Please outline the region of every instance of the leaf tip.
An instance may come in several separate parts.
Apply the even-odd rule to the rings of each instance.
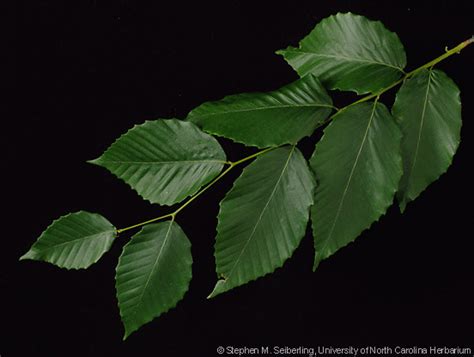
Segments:
[[[124,334],[122,338],[122,341],[124,341],[128,339],[133,332],[135,332],[141,326],[135,327],[137,326],[128,326],[124,324]]]
[[[405,212],[407,204],[408,204],[408,200],[406,198],[402,197],[400,198],[399,199],[399,208],[401,213],[403,214]]]
[[[275,54],[280,55],[286,59],[286,56],[289,51],[291,52],[299,49],[292,46],[288,46],[288,47],[275,51]]]
[[[34,254],[31,249],[29,250],[19,258],[19,261],[28,260],[33,260],[34,258]]]
[[[222,279],[218,280],[213,290],[207,297],[207,299],[211,299],[224,292],[228,290],[228,289],[225,284],[228,281],[225,279]]]
[[[214,290],[205,298],[208,300],[209,300],[217,296],[218,294],[219,296],[219,292],[216,292],[216,291],[215,287]]]
[[[315,272],[319,266],[319,265],[321,261],[318,257],[315,257],[314,263],[313,264],[312,271]]]
[[[312,271],[315,272],[318,268],[320,264],[327,256],[324,256],[316,251],[315,254],[313,266]]]
[[[87,162],[87,163],[95,165],[100,165],[100,157],[98,157],[98,158],[85,161]]]

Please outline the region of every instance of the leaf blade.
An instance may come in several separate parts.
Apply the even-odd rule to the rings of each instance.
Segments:
[[[226,161],[226,156],[218,142],[209,135],[200,131],[194,124],[174,119],[149,121],[141,125],[136,126],[123,135],[114,143],[97,159],[90,162],[106,168],[129,185],[141,196],[152,203],[156,203],[164,205],[172,205],[195,193],[204,185],[218,175]]]
[[[315,202],[311,212],[315,249],[315,269],[322,260],[327,258],[352,241],[382,215],[391,204],[402,173],[401,167],[400,146],[401,134],[385,106],[379,103],[362,103],[348,108],[337,116],[325,130],[323,137],[317,146],[314,154],[309,163],[319,180],[315,195]]]
[[[245,169],[221,203],[215,248],[216,270],[221,279],[217,283],[209,298],[219,294],[269,273],[283,265],[284,261],[290,257],[304,235],[309,215],[309,208],[313,201],[312,197],[315,181],[304,158],[296,147],[281,147],[259,157]]]
[[[331,99],[316,77],[308,76],[274,91],[266,93],[247,93],[228,96],[219,101],[205,103],[190,112],[187,119],[199,126],[205,131],[211,134],[225,137],[244,144],[261,148],[279,146],[285,144],[294,144],[302,138],[311,134],[317,126],[321,125],[333,108]]]
[[[140,232],[133,236],[131,240],[124,248],[116,270],[116,286],[117,296],[120,312],[125,329],[124,339],[143,325],[171,309],[183,298],[188,288],[192,274],[191,267],[192,263],[191,244],[178,224],[173,221],[168,221],[144,226]]]
[[[63,216],[56,220],[46,229],[32,246],[29,251],[22,256],[20,260],[28,259],[48,262],[62,268],[71,269],[84,269],[98,261],[103,254],[109,250],[116,235],[116,229],[110,222],[100,215],[83,211],[81,211]]]
[[[415,199],[450,166],[454,155],[460,143],[461,119],[461,111],[460,92],[457,86],[446,74],[438,70],[423,70],[404,83],[398,92],[392,111],[399,125],[403,135],[402,144],[402,154],[404,170],[397,196],[402,213],[409,202]]]
[[[318,76],[322,83],[331,89],[349,90],[361,94],[377,91],[397,80],[401,75],[406,64],[406,57],[404,49],[397,35],[389,31],[378,21],[372,21],[364,17],[350,13],[339,13],[322,20],[300,43],[298,48],[290,46],[285,49],[277,51],[297,72],[302,78],[309,73]]]

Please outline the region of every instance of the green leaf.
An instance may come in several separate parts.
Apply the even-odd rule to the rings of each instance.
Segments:
[[[192,267],[191,245],[185,234],[174,220],[144,226],[140,232],[133,236],[130,242],[125,245],[116,270],[116,289],[120,312],[125,329],[124,339],[139,328],[173,307],[182,299],[188,289],[192,274]]]
[[[228,96],[220,101],[205,103],[190,112],[187,119],[203,128],[206,132],[231,139],[237,142],[252,146],[256,146],[260,148],[278,146],[285,144],[295,144],[302,138],[311,134],[329,115],[333,107],[331,98],[315,76],[309,76],[292,83],[275,91],[267,93],[251,93]]]
[[[304,235],[309,217],[309,207],[313,202],[314,178],[304,158],[296,147],[282,147],[269,152],[259,157],[244,169],[242,174],[235,182],[233,187],[222,201],[218,218],[217,237],[215,247],[216,269],[220,279],[209,297],[212,297],[274,271],[277,267],[281,267],[285,261],[290,257]]]
[[[354,91],[359,94],[376,91],[396,81],[401,75],[406,64],[406,57],[403,46],[396,34],[389,31],[378,21],[371,21],[364,17],[350,13],[343,14],[339,13],[322,20],[312,32],[301,41],[298,48],[291,47],[278,51],[285,59],[298,73],[302,77],[310,73],[316,75],[327,88]]]
[[[198,191],[200,187],[212,180],[221,170],[226,160],[226,156],[218,142],[211,136],[202,132],[192,123],[174,119],[164,120],[148,121],[131,129],[108,148],[104,154],[91,162],[106,168],[118,177],[122,179],[143,197],[153,203],[169,205],[179,202]]]
[[[397,94],[393,109],[393,113],[399,124],[403,134],[402,145],[402,153],[404,172],[400,184],[399,191],[397,195],[401,211],[405,209],[408,202],[413,200],[443,173],[447,170],[451,163],[460,141],[461,119],[461,106],[459,89],[447,75],[438,70],[424,70],[404,83]]]
[[[29,251],[20,258],[20,260],[28,259],[49,262],[62,268],[73,269],[78,269],[87,268],[99,260],[103,254],[109,250],[116,235],[116,229],[108,220],[98,214],[81,211],[63,216],[56,220],[46,229],[32,246]]]
[[[351,242],[381,216],[392,203],[402,173],[400,149],[401,134],[394,120],[384,105],[380,103],[362,103],[348,108],[335,117],[332,123],[325,129],[323,137],[316,147],[315,153],[310,160],[310,165],[316,174],[318,185],[315,194],[315,203],[312,209],[313,232],[315,241],[315,269],[322,260],[334,254],[337,250]]]

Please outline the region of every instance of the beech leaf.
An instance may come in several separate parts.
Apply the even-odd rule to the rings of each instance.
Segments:
[[[176,305],[178,301],[182,299],[188,288],[192,273],[191,267],[192,263],[191,244],[178,224],[173,220],[145,226],[125,245],[116,270],[116,284],[117,296],[120,312],[125,329],[124,339],[136,330]]]
[[[114,143],[97,159],[89,161],[94,164],[105,167],[118,177],[122,179],[140,194],[144,198],[155,204],[172,205],[195,193],[198,189],[211,180],[220,172],[226,161],[226,156],[218,142],[211,136],[201,131],[192,123],[174,119],[164,120],[148,121],[131,129]]]
[[[301,78],[311,73],[317,76],[327,88],[352,91],[362,94],[379,90],[400,78],[406,63],[406,57],[404,49],[397,35],[387,30],[380,21],[372,21],[362,16],[349,13],[339,13],[322,20],[300,43],[298,48],[292,47],[277,51],[298,73]]]
[[[246,168],[222,201],[218,218],[217,235],[215,247],[216,269],[220,279],[209,297],[213,297],[226,291],[272,272],[283,264],[292,254],[304,236],[309,216],[309,208],[313,202],[314,178],[305,159],[296,147],[282,147],[260,156]]]
[[[229,96],[219,101],[205,103],[190,112],[188,119],[202,128],[208,133],[228,138],[240,143],[261,148],[277,146],[285,144],[294,144],[304,137],[312,134],[316,127],[320,126],[329,115],[333,108],[331,99],[316,77],[308,76],[275,91],[267,93],[248,93]]]
[[[421,192],[447,170],[451,163],[460,141],[461,119],[461,110],[460,93],[455,83],[445,74],[438,70],[423,70],[404,83],[397,94],[393,109],[393,113],[399,124],[403,134],[402,145],[402,152],[404,172],[400,184],[399,191],[397,195],[401,210],[404,211],[407,203],[418,197]]]
[[[20,258],[20,260],[29,259],[49,262],[62,268],[73,269],[79,269],[88,267],[99,260],[102,255],[109,250],[116,235],[116,229],[108,220],[98,214],[80,211],[63,216],[56,220],[46,229],[32,246],[29,251]]]
[[[323,137],[317,145],[310,164],[316,175],[318,185],[315,194],[315,203],[312,208],[312,220],[315,248],[315,269],[319,263],[356,238],[385,212],[392,202],[402,173],[400,149],[401,134],[394,120],[384,105],[380,103],[362,103],[348,108],[336,116],[331,124],[325,129]]]

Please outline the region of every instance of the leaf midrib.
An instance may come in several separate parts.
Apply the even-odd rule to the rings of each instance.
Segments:
[[[288,166],[290,160],[294,152],[295,146],[293,145],[284,166],[283,167],[281,173],[278,178],[272,191],[261,213],[258,218],[250,235],[240,253],[236,261],[227,275],[224,280],[226,281],[229,280],[234,270],[238,264],[243,254],[247,248],[254,235],[259,224],[271,200],[272,200],[278,186]]]
[[[102,159],[98,161],[99,164],[104,163],[126,164],[135,165],[146,165],[150,166],[155,165],[168,165],[191,164],[189,165],[198,164],[202,164],[213,163],[226,164],[227,162],[223,160],[194,160],[172,161],[126,161],[110,160]]]
[[[46,248],[41,248],[40,251],[43,252],[53,250],[61,246],[72,244],[80,240],[89,240],[97,236],[103,235],[107,233],[114,233],[114,229],[111,229],[96,233],[72,240],[53,245]]]
[[[170,233],[171,227],[174,221],[172,220],[171,220],[165,235],[165,238],[151,269],[150,273],[148,275],[147,279],[140,295],[139,300],[134,306],[129,318],[133,318],[136,314],[138,310],[138,308],[143,302],[143,298],[146,291],[150,282],[151,278],[154,274],[156,267],[157,266],[164,249],[167,243]]]
[[[413,172],[415,168],[417,160],[419,149],[425,119],[427,103],[428,102],[428,98],[431,82],[432,71],[430,69],[429,73],[427,86],[424,99],[422,112],[421,117],[418,134],[418,139],[417,139],[415,151],[413,157],[413,162],[407,178],[407,192],[409,187],[411,177],[413,176]]]
[[[362,141],[357,154],[344,190],[342,195],[340,201],[333,223],[329,234],[321,249],[323,251],[326,249],[327,245],[331,238],[342,209],[343,204],[349,188],[351,181],[359,160],[363,148],[366,142],[369,130],[371,126],[374,116],[377,103],[375,101],[373,107]]]
[[[369,60],[361,58],[355,57],[351,57],[340,55],[324,54],[313,52],[308,52],[300,49],[294,48],[296,49],[288,49],[283,52],[290,52],[312,56],[344,60],[350,62],[350,61],[357,62],[379,65],[389,67],[397,70],[403,73],[403,68],[388,63],[377,61]]]
[[[292,105],[270,106],[260,107],[235,110],[224,111],[214,112],[207,114],[195,114],[190,116],[190,120],[197,117],[201,118],[219,115],[223,115],[237,113],[242,113],[256,111],[274,109],[300,108],[327,108],[334,109],[334,106],[327,104],[322,104],[316,103],[318,104],[298,105]],[[205,109],[200,109],[203,110]]]

